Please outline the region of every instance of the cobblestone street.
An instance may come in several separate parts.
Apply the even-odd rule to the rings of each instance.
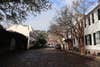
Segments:
[[[9,53],[4,54],[0,56],[0,67],[100,67],[100,62],[94,60],[90,58],[80,56],[76,54],[68,53],[65,54],[65,52],[59,50],[48,48],[44,48],[46,49],[33,49],[26,51],[20,51]]]

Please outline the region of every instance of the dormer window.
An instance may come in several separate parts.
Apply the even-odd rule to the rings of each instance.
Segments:
[[[98,10],[98,20],[100,20],[100,7]]]

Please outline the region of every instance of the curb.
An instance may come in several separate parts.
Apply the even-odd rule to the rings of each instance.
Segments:
[[[78,52],[66,51],[64,52],[67,52],[79,55],[85,57],[93,59],[96,61],[100,62],[100,57],[96,56],[88,55],[80,55],[80,53]]]
[[[64,52],[67,52],[72,53],[78,55],[82,57],[85,57],[90,58],[96,60],[96,57],[95,56],[87,55],[82,55],[78,52],[66,51]],[[99,58],[100,58],[100,57],[99,56]]]
[[[100,57],[96,56],[95,59],[96,61],[100,62]]]

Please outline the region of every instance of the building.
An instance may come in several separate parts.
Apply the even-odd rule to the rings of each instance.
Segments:
[[[100,52],[100,7],[99,3],[94,4],[90,9],[89,7],[89,9],[86,13],[86,20],[84,34],[85,32],[85,44],[86,52],[92,54],[96,54],[97,56]],[[100,0],[99,0],[99,1],[100,1]]]
[[[48,37],[47,42],[48,40],[48,46],[56,46],[57,42],[58,44],[57,40],[58,40],[57,36],[51,33],[48,33]]]
[[[7,32],[2,26],[2,29],[0,24],[0,54],[8,50],[9,48],[9,42],[10,36],[10,32]]]
[[[25,48],[27,42],[27,38],[23,35],[16,32],[8,31],[6,29],[2,28],[0,28],[0,54],[5,52],[8,51],[12,51],[18,49],[22,48],[20,49]]]
[[[34,46],[32,42],[36,41],[35,40],[32,34],[33,32],[32,27],[27,25],[22,25],[17,24],[13,25],[8,28],[7,27],[7,31],[14,32],[19,33],[17,34],[23,35],[18,38],[17,36],[19,35],[17,35],[13,38],[11,44],[12,42],[13,46],[15,45],[24,46],[24,48],[28,49],[33,46]],[[23,45],[21,44],[20,45],[16,43],[24,43]],[[23,39],[24,36],[25,39]],[[23,37],[22,38],[22,36],[23,36]],[[25,40],[25,43],[24,42]]]
[[[84,24],[84,41],[85,45],[84,43],[85,47],[85,50],[87,54],[91,54],[95,55],[93,54],[98,55],[100,54],[100,0],[98,2],[98,3],[93,4],[88,10],[85,14],[86,22]],[[73,41],[73,43],[74,45],[72,46],[79,49],[78,43],[79,45],[78,40],[77,38],[76,40],[76,36]],[[79,19],[82,20],[82,19],[83,18]]]

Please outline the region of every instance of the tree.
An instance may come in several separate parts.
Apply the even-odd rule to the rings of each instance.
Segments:
[[[79,45],[80,52],[81,54],[85,54],[85,48],[84,44],[85,46],[84,39],[84,28],[86,21],[86,12],[87,12],[89,7],[94,3],[93,1],[85,0],[78,0],[80,1],[73,2],[73,7],[75,12],[74,17],[73,17],[76,23],[76,29],[74,30],[78,31],[76,33],[77,37],[76,37],[78,41]]]
[[[47,42],[47,33],[43,31],[38,31],[37,33],[38,35],[36,39],[36,43],[34,47],[38,48],[45,47]]]
[[[73,44],[72,46],[72,41],[74,37],[71,36],[73,36],[72,31],[74,28],[75,30],[75,23],[74,25],[72,18],[73,20],[73,14],[72,16],[73,12],[71,10],[66,7],[61,11],[61,12],[59,17],[57,18],[56,19],[56,20],[58,23],[61,29],[62,26],[63,34],[63,38],[65,38],[65,41],[68,47],[68,49],[72,48]],[[64,46],[65,48],[65,45]]]
[[[4,20],[5,17],[7,19],[6,23],[8,20],[8,22],[17,23],[21,23],[24,19],[25,21],[27,14],[28,16],[28,12],[30,12],[34,14],[40,13],[40,12],[49,8],[50,8],[50,4],[51,5],[49,0],[0,0],[0,20]]]
[[[71,33],[69,34],[73,37],[71,38],[76,38],[78,40],[78,44],[80,52],[80,54],[84,54],[85,53],[85,49],[84,44],[85,46],[84,41],[84,32],[85,18],[85,14],[88,8],[90,7],[88,6],[92,4],[88,1],[86,0],[85,0],[80,0],[73,2],[73,5],[72,9],[70,9],[66,7],[65,8],[65,9],[61,11],[60,15],[56,18],[57,21],[60,26],[59,26],[63,31],[64,29],[67,36],[70,35],[67,33]],[[61,28],[62,27],[64,28]]]
[[[61,47],[62,50],[64,50],[65,46],[64,48],[64,44],[62,40],[63,38],[63,27],[60,27],[59,24],[51,24],[49,31],[51,33],[56,36],[56,38]]]

